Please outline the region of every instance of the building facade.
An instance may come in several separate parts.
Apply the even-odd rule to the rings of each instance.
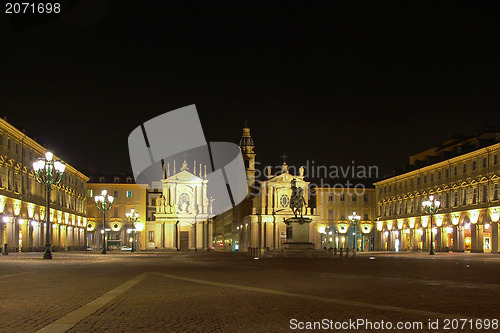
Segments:
[[[173,250],[177,251],[186,250],[210,250],[213,245],[212,200],[209,196],[207,187],[208,181],[206,171],[206,166],[199,165],[193,160],[192,168],[188,167],[188,163],[184,160],[179,170],[173,165],[172,172],[168,163],[161,185],[154,185],[155,189],[149,192],[149,205],[154,208],[154,212],[150,211],[151,217],[146,223],[146,250]],[[161,188],[159,192],[156,187]]]
[[[318,231],[319,217],[309,203],[309,183],[304,180],[304,169],[300,167],[298,175],[291,174],[285,160],[282,166],[273,171],[270,166],[266,168],[263,180],[256,181],[255,159],[256,155],[254,142],[250,134],[250,129],[246,127],[243,131],[239,146],[241,150],[246,170],[249,190],[247,198],[231,210],[219,215],[214,218],[214,247],[219,250],[228,251],[246,251],[250,248],[257,248],[271,250],[281,250],[286,240],[287,226],[284,221],[289,218],[295,217],[289,205],[292,192],[291,185],[292,180],[296,181],[297,186],[303,189],[305,204],[303,215],[313,220],[309,224],[309,241],[317,248],[321,248],[321,236]]]
[[[315,188],[313,194],[316,200],[316,208],[319,215],[320,224],[318,230],[321,236],[321,248],[344,248],[355,249],[358,251],[370,251],[375,249],[375,241],[376,209],[377,205],[375,189],[362,187],[332,187]],[[355,222],[350,221],[349,217],[354,215],[359,215],[359,221]]]
[[[34,161],[41,157],[45,157],[46,149],[24,133],[13,126],[4,119],[0,119],[0,212],[2,216],[0,220],[0,241],[8,251],[41,251],[45,250],[46,216],[46,193],[45,186],[37,182],[32,167]],[[56,186],[52,186],[50,201],[50,212],[48,212],[52,227],[52,247],[54,251],[67,250],[84,250],[86,233],[86,184],[89,178],[67,163],[61,183]]]
[[[103,176],[93,177],[87,186],[87,242],[88,248],[97,251],[103,250],[103,231],[106,235],[107,245],[107,250],[113,250],[130,249],[133,241],[134,249],[147,250],[147,232],[144,227],[146,223],[147,215],[147,194],[148,190],[147,186],[135,184],[131,176],[114,176],[110,177]],[[100,195],[102,190],[106,190],[108,195],[110,195],[114,198],[112,206],[106,213],[105,222],[102,210],[99,210],[95,202],[95,196]],[[132,223],[126,215],[133,209],[140,215],[133,228]]]
[[[377,250],[388,250],[429,251],[431,238],[436,251],[499,252],[500,245],[498,235],[499,231],[500,197],[500,135],[497,129],[479,131],[473,137],[449,140],[441,145],[410,157],[410,171],[391,176],[376,183],[378,221],[376,225],[377,234],[375,245]],[[422,203],[432,195],[441,202],[441,209],[432,216],[423,212]]]

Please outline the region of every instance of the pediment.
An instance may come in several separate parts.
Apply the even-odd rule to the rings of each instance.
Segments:
[[[183,170],[178,173],[168,178],[167,177],[167,182],[172,181],[183,181],[196,182],[194,181],[200,182],[203,180],[197,176],[186,170]]]

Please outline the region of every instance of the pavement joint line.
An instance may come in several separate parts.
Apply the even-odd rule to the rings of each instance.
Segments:
[[[135,285],[143,280],[151,272],[145,272],[138,275],[133,278],[101,296],[90,302],[58,319],[50,324],[37,331],[37,333],[61,333],[65,332],[73,327],[85,318],[91,315],[111,301],[128,290]]]
[[[424,310],[415,309],[384,305],[380,305],[353,301],[330,298],[326,297],[302,294],[263,288],[240,285],[190,278],[156,272],[153,273],[169,278],[220,287],[225,287],[242,290],[264,293],[268,294],[298,298],[309,300],[325,302],[334,304],[368,308],[378,310],[390,311],[415,315],[427,316],[428,317],[450,319],[468,319],[476,320],[477,318],[462,315],[448,314]]]
[[[5,275],[1,275],[0,278],[6,278],[10,277],[17,276],[29,273],[27,272],[19,272],[21,273],[9,274]]]

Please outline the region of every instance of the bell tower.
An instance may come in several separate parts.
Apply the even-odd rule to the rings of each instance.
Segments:
[[[244,161],[246,171],[247,181],[249,186],[253,186],[255,182],[255,155],[254,148],[255,148],[253,140],[250,134],[250,129],[247,125],[247,123],[245,120],[245,125],[243,129],[242,136],[239,143],[239,146],[241,150]]]

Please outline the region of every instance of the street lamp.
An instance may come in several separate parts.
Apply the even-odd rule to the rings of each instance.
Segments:
[[[355,213],[357,212],[353,212],[353,214],[348,217],[351,224],[352,225],[354,225],[354,249],[357,249],[357,232],[356,227],[359,222],[361,218],[360,216]]]
[[[106,211],[110,209],[113,203],[114,197],[110,195],[107,195],[107,191],[106,190],[102,190],[101,195],[95,196],[95,202],[98,208],[99,209],[103,211],[103,245],[102,254],[106,254],[106,245],[105,226],[105,221]]]
[[[134,223],[137,222],[137,221],[139,217],[139,213],[137,211],[136,213],[134,209],[130,209],[132,210],[128,213],[126,213],[126,217],[129,219],[132,224],[132,228],[133,236],[132,241],[131,252],[135,252],[134,247],[135,235],[135,231],[136,231]]]
[[[432,229],[433,214],[437,213],[440,207],[440,201],[436,200],[435,200],[433,195],[431,195],[430,197],[429,195],[429,200],[422,202],[423,210],[425,213],[430,214],[430,251],[429,255],[434,255],[433,236],[433,227]]]
[[[46,191],[46,238],[45,251],[43,257],[45,259],[52,259],[51,246],[51,239],[50,210],[50,200],[51,186],[59,184],[62,180],[62,176],[65,170],[65,163],[58,160],[53,160],[53,154],[50,152],[46,152],[45,158],[40,158],[32,164],[35,175],[35,179],[41,184],[45,185]]]

